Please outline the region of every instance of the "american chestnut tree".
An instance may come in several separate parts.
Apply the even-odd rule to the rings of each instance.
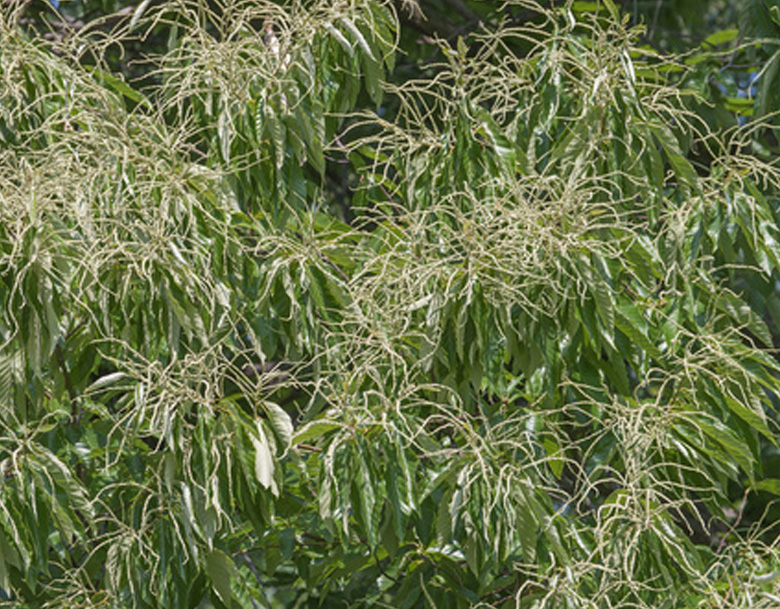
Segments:
[[[743,13],[700,0],[698,35],[657,2],[577,1],[206,0],[65,2],[4,0],[0,25],[0,607],[104,608],[392,607],[415,608],[777,607],[780,602],[778,399],[780,327],[780,175],[778,143],[780,12],[777,2],[745,1]]]

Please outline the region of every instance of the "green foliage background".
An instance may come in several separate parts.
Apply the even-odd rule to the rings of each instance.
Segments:
[[[0,26],[0,606],[19,607],[774,607],[780,604],[778,387],[780,253],[777,82],[780,63],[780,6],[775,2],[692,2],[694,20],[660,2],[623,2],[297,1],[61,2],[5,1]]]

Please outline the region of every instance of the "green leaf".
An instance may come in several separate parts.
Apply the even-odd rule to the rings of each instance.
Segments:
[[[374,57],[372,49],[360,29],[347,17],[343,17],[339,20],[356,40],[358,44],[362,49],[365,55],[367,56],[375,62],[377,62],[376,58]]]
[[[709,35],[702,43],[702,47],[714,47],[728,43],[736,39],[739,34],[739,30],[734,28],[732,29],[724,29]]]
[[[231,582],[237,575],[234,562],[222,551],[215,548],[205,556],[205,565],[208,576],[211,581],[213,589],[221,602],[229,606],[232,598],[231,586]]]
[[[67,504],[71,507],[77,509],[87,520],[87,524],[91,526],[94,515],[94,508],[84,487],[62,460],[45,448],[38,446],[35,453],[38,462],[43,468],[46,474],[60,490],[64,491],[67,498]]]
[[[255,452],[255,474],[257,479],[264,488],[270,489],[275,496],[278,496],[279,492],[274,478],[275,468],[274,458],[263,425],[261,421],[257,421],[256,425],[257,433],[251,435],[251,440],[254,446]]]
[[[649,128],[663,148],[665,154],[671,165],[672,169],[679,180],[697,192],[700,190],[698,181],[698,177],[691,163],[684,157],[674,136],[670,129],[664,126],[650,124]]]
[[[543,444],[547,457],[547,463],[556,479],[560,480],[565,463],[564,459],[560,458],[562,454],[560,446],[551,438],[545,437]]]
[[[476,132],[486,137],[490,143],[495,153],[499,158],[506,169],[511,172],[514,172],[515,164],[515,148],[509,139],[502,131],[494,119],[487,111],[480,107],[476,107],[480,123],[476,128]]]
[[[347,53],[350,57],[354,55],[354,50],[351,44],[343,34],[331,24],[325,24],[325,29],[338,43]]]
[[[776,237],[779,231],[778,227],[774,222],[766,221],[761,221],[758,227],[760,240],[759,245],[767,254],[771,260],[775,271],[780,270],[780,244]],[[770,345],[773,343],[764,341],[766,345]]]
[[[602,0],[603,3],[607,8],[610,13],[610,15],[616,22],[620,22],[620,12],[619,10],[612,0]]]
[[[117,385],[122,379],[129,378],[126,373],[119,371],[104,375],[97,379],[85,389],[85,393],[89,394],[99,392],[108,388],[112,388],[116,389],[120,388],[124,388],[127,386],[113,387],[113,386]]]
[[[539,509],[533,497],[523,493],[524,492],[518,489],[516,498],[519,508],[518,512],[522,516],[518,519],[517,526],[518,537],[521,544],[524,561],[531,562],[536,559],[538,524],[537,514]]]
[[[602,323],[606,333],[605,337],[612,348],[615,349],[614,340],[614,334],[615,320],[613,303],[611,291],[608,284],[599,275],[597,271],[593,270],[589,275],[589,285],[596,304],[596,311]]]
[[[780,80],[780,49],[778,49],[764,65],[761,78],[759,82],[755,113],[757,117],[762,117],[770,113],[778,110],[778,83]]]
[[[324,124],[321,124],[319,129],[315,129],[314,123],[315,119],[300,105],[295,109],[294,114],[298,129],[307,151],[307,159],[321,177],[325,171],[325,163],[323,151]]]
[[[728,388],[722,389],[713,383],[707,383],[708,391],[716,401],[726,406],[729,410],[746,423],[774,443],[775,439],[767,424],[766,416],[759,403],[744,404],[739,400],[732,396]]]
[[[149,6],[153,0],[142,0],[136,7],[134,11],[128,26],[128,31],[132,32],[138,24],[144,13]]]
[[[727,110],[734,112],[742,116],[752,116],[754,112],[755,99],[746,98],[728,97],[724,100],[724,104]]]
[[[24,568],[18,552],[15,547],[11,545],[0,526],[0,590],[8,591],[12,590],[10,575],[8,571],[9,566],[14,567],[20,571]]]
[[[14,375],[17,364],[17,355],[12,353],[6,353],[0,350],[0,421],[6,422],[14,409],[13,397]]]
[[[654,342],[651,341],[648,336],[648,325],[642,315],[641,311],[637,305],[626,299],[622,299],[617,303],[615,319],[616,327],[632,341],[636,345],[644,350],[652,357],[656,359],[660,359],[660,353]]]
[[[736,434],[717,419],[697,417],[695,425],[710,437],[721,445],[747,475],[752,479],[754,475],[754,466],[755,460],[752,453],[742,440]]]
[[[268,416],[270,424],[277,436],[281,440],[285,453],[292,444],[294,429],[291,417],[284,409],[274,402],[264,401],[263,408]]]
[[[326,434],[334,430],[341,428],[342,424],[323,421],[312,421],[301,427],[294,435],[291,442],[295,445],[308,442]]]
[[[768,478],[761,480],[751,486],[755,490],[768,492],[780,496],[780,479],[772,478]]]
[[[768,346],[772,345],[772,338],[771,333],[766,324],[760,316],[751,310],[749,306],[733,293],[724,290],[718,296],[717,306],[721,310],[725,311],[738,326],[743,326],[762,342]]]
[[[136,103],[142,104],[151,107],[151,103],[143,94],[129,86],[123,79],[93,67],[94,74],[106,85],[117,93],[126,97]],[[148,4],[149,0],[144,0],[142,4]]]

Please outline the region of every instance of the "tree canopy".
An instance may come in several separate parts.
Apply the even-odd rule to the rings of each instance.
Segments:
[[[43,1],[3,0],[0,27],[0,606],[93,608],[372,607],[418,608],[777,607],[780,601],[778,405],[780,385],[780,121],[780,2],[690,1],[690,16],[674,3],[634,1],[310,0]]]

